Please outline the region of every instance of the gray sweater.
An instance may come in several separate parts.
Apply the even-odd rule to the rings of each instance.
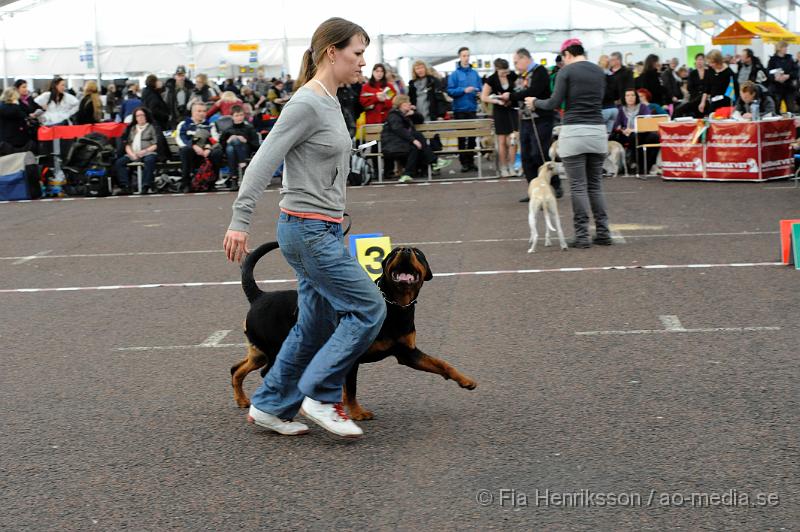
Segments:
[[[229,230],[248,231],[255,204],[269,184],[280,163],[285,160],[282,183],[280,207],[288,211],[319,214],[333,218],[342,218],[345,206],[345,188],[349,169],[352,144],[339,104],[327,95],[319,95],[310,88],[302,87],[285,106],[275,125],[259,149],[245,172],[237,198],[233,205],[233,215]]]
[[[562,121],[563,125],[584,124],[605,124],[602,114],[602,104],[605,88],[605,74],[600,67],[588,61],[579,61],[566,66],[558,72],[552,97],[546,100],[536,100],[534,108],[550,111],[561,105],[562,101],[566,101],[566,111]]]

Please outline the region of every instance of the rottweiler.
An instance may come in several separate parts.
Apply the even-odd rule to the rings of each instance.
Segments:
[[[390,252],[382,262],[383,272],[376,282],[386,302],[387,316],[377,338],[353,366],[346,377],[343,396],[343,402],[353,420],[373,419],[373,413],[362,408],[356,398],[358,368],[360,364],[378,362],[392,355],[399,363],[418,370],[439,374],[445,379],[453,379],[460,387],[472,390],[478,385],[474,380],[464,375],[446,362],[424,353],[416,346],[415,307],[422,284],[432,279],[433,274],[423,253],[418,248],[398,247]],[[243,389],[243,381],[249,373],[261,369],[262,378],[274,362],[283,342],[296,322],[298,314],[296,290],[265,292],[258,287],[253,275],[255,264],[267,253],[279,247],[278,242],[269,242],[260,246],[247,256],[242,265],[242,287],[251,306],[245,320],[244,331],[248,341],[247,357],[231,368],[234,399],[239,407],[246,408],[251,404]]]

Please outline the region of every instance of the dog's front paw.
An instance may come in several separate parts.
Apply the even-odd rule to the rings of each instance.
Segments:
[[[460,387],[471,390],[475,389],[478,385],[476,381],[473,380],[468,378],[464,378],[458,383]]]
[[[350,418],[356,421],[370,420],[374,418],[374,414],[370,411],[366,410],[360,408],[360,409],[356,410],[352,410],[349,414]]]

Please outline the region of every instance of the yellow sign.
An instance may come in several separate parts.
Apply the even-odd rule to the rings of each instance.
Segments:
[[[391,250],[391,245],[390,238],[386,236],[379,237],[361,238],[355,241],[356,249],[356,257],[358,261],[374,281],[382,274],[382,267],[381,263]]]
[[[259,44],[234,43],[228,43],[228,52],[242,52],[259,51]]]

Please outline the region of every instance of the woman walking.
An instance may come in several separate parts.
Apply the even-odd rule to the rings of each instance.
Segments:
[[[375,284],[344,247],[341,224],[345,205],[345,189],[352,143],[335,94],[340,83],[354,83],[359,78],[369,37],[360,26],[340,18],[332,18],[319,25],[313,36],[311,46],[304,54],[301,72],[295,87],[301,87],[284,108],[273,129],[247,168],[233,211],[233,218],[223,244],[229,261],[240,261],[248,249],[248,231],[256,202],[268,185],[277,167],[286,159],[276,237],[283,255],[296,272],[298,284],[298,319],[259,389],[251,397],[250,416],[256,424],[286,435],[303,434],[309,430],[305,425],[291,420],[298,412],[334,434],[345,437],[358,437],[364,433],[345,413],[341,405],[344,379],[354,362],[376,338],[386,314],[385,303]]]
[[[526,98],[526,105],[534,109],[553,110],[566,101],[566,109],[559,137],[558,151],[569,179],[574,217],[575,239],[568,244],[576,248],[589,248],[592,242],[598,245],[612,245],[602,188],[602,168],[608,149],[606,128],[602,113],[602,102],[605,84],[604,72],[599,66],[587,61],[581,41],[577,39],[569,39],[562,44],[561,53],[566,65],[558,74],[553,95],[548,99]],[[589,207],[595,219],[596,235],[590,242],[589,223]]]

